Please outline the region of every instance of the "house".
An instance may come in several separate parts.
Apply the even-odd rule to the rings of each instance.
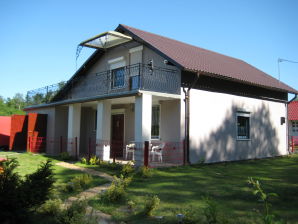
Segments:
[[[150,161],[164,163],[180,163],[185,162],[196,163],[203,160],[207,162],[230,161],[284,155],[288,153],[287,132],[287,124],[285,120],[287,113],[288,93],[298,94],[296,90],[241,60],[207,50],[151,33],[120,24],[115,31],[106,32],[81,43],[80,45],[97,49],[50,102],[25,108],[28,113],[47,114],[47,153],[57,154],[65,148],[71,154],[84,155],[92,150],[103,159],[108,159],[112,156],[124,158],[129,151],[133,154],[133,159],[140,165],[144,159],[144,141],[150,141],[152,145],[149,145]]]
[[[298,102],[297,100],[293,100],[295,101],[290,102],[288,106],[288,113],[289,131],[289,135],[290,147],[293,153],[294,151],[294,150],[298,148]]]

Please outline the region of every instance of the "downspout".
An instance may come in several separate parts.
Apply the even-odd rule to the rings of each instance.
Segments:
[[[287,139],[286,142],[289,155],[290,153],[289,138],[290,137],[289,134],[289,127],[288,112],[288,105],[297,98],[297,94],[294,95],[294,96],[290,101],[286,102],[286,135]]]
[[[185,96],[184,100],[185,104],[185,132],[184,151],[184,165],[189,164],[190,164],[189,155],[189,150],[190,132],[189,128],[190,120],[190,90],[194,87],[198,80],[200,75],[200,73],[197,73],[193,81],[190,86],[186,89],[187,88],[183,87],[183,91]]]

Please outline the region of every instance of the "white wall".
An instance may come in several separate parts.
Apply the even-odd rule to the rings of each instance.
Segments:
[[[269,101],[244,97],[192,89],[190,99],[190,159],[192,163],[196,162],[201,159],[205,159],[206,162],[211,162],[237,160],[266,157],[277,155],[283,155],[287,154],[286,137],[286,124],[280,125],[280,117],[286,117],[286,109],[285,104]],[[251,113],[250,124],[251,140],[236,140],[236,114],[238,109],[245,110]]]
[[[160,114],[161,112],[160,120],[160,135],[161,141],[170,142],[180,142],[180,116],[181,118],[180,111],[180,100],[171,100],[167,101],[161,101],[160,106]]]

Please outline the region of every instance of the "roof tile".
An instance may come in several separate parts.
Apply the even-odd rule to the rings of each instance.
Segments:
[[[245,62],[241,60],[211,51],[191,45],[175,40],[124,25],[120,25],[126,30],[130,32],[161,52],[183,67],[184,69],[193,71],[210,73],[227,78],[229,78],[259,86],[273,88],[292,93],[298,93],[296,90],[289,86]]]

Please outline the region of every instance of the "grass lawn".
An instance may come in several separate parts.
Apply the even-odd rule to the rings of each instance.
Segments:
[[[51,157],[41,154],[22,153],[12,152],[6,152],[0,151],[0,157],[17,158],[19,165],[16,170],[21,176],[25,176],[27,174],[33,173],[38,168],[40,164],[48,159],[52,160],[54,176],[56,180],[54,186],[60,194],[61,199],[65,199],[70,196],[78,192],[68,193],[59,191],[60,186],[68,182],[73,178],[79,175],[83,174],[83,172],[75,170],[68,169],[54,164],[61,161],[56,158]],[[102,178],[93,175],[93,180],[89,187],[93,187],[107,183],[108,181]]]
[[[236,223],[256,223],[260,221],[260,217],[256,210],[262,211],[262,205],[253,194],[247,183],[248,177],[252,177],[260,181],[263,187],[266,192],[275,192],[280,196],[272,201],[272,210],[277,217],[289,223],[298,223],[298,155],[267,159],[207,165],[199,165],[159,169],[155,169],[153,177],[146,179],[136,177],[129,187],[126,200],[132,200],[137,204],[136,212],[142,211],[146,195],[151,194],[157,194],[161,201],[159,208],[154,214],[169,217],[174,215],[173,210],[181,211],[191,205],[197,211],[201,211],[205,206],[202,197],[208,195],[216,201],[220,212],[229,217],[233,217]],[[132,215],[124,209],[125,201],[115,205],[111,205],[101,204],[98,199],[94,199],[89,203],[94,207],[109,213],[113,215],[116,220],[126,220],[130,223],[156,223],[156,220],[145,218],[140,215]]]

